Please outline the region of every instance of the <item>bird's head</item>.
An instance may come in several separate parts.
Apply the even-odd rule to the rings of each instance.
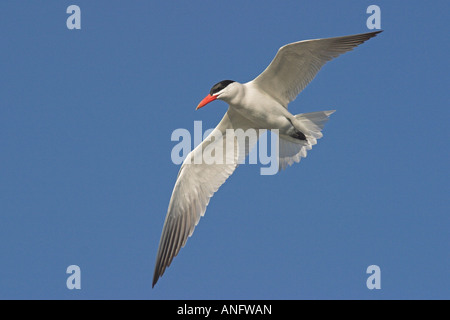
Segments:
[[[236,85],[235,87],[236,82],[232,80],[224,80],[217,83],[211,88],[210,92],[198,105],[196,109],[196,110],[217,99],[227,101],[227,99],[230,99],[235,96],[237,88]]]

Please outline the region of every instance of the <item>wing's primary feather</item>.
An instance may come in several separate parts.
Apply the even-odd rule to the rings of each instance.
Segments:
[[[350,50],[383,31],[376,31],[374,32],[345,36],[331,38],[308,40],[288,44],[280,48],[275,57],[266,69],[257,77],[253,81],[254,84],[270,95],[287,108],[288,103],[295,99],[299,93],[303,90],[316,75],[317,73],[326,62]]]

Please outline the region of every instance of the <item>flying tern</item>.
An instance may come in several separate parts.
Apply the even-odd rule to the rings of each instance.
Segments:
[[[179,171],[169,204],[157,253],[152,286],[153,287],[192,234],[200,219],[204,214],[211,197],[235,170],[241,158],[247,155],[252,146],[250,142],[240,145],[233,133],[237,129],[247,130],[252,129],[256,130],[258,135],[265,130],[277,130],[279,138],[279,168],[283,169],[304,157],[322,135],[321,131],[334,110],[293,115],[288,110],[288,105],[308,84],[326,62],[352,49],[381,32],[377,31],[367,33],[330,38],[308,40],[291,43],[281,47],[270,64],[261,74],[251,81],[243,84],[232,80],[224,80],[214,85],[207,96],[197,105],[198,109],[217,99],[228,102],[229,108],[220,122],[207,138],[187,155]],[[208,148],[221,151],[221,161],[210,163],[200,160]],[[230,137],[234,144],[233,148],[226,148],[226,142]]]

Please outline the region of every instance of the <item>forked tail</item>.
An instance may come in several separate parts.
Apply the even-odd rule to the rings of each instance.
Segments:
[[[306,157],[307,151],[311,149],[313,145],[317,144],[317,140],[323,136],[322,132],[321,132],[330,115],[336,111],[335,110],[323,111],[295,115],[296,119],[301,122],[304,127],[309,131],[304,133],[307,139],[305,140],[299,140],[297,143],[291,142],[291,139],[287,139],[280,135],[279,144],[279,168],[284,169],[296,162],[298,163],[302,157]]]

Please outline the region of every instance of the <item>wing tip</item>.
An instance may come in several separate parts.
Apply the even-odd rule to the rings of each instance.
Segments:
[[[385,30],[378,30],[376,31],[375,31],[364,33],[339,37],[336,38],[337,40],[342,41],[342,40],[345,41],[349,40],[351,41],[355,41],[355,46],[357,46],[365,42],[370,39],[375,37],[379,34]]]
[[[371,36],[369,38],[369,39],[376,36],[384,31],[385,30],[376,30],[378,31],[374,31],[367,33],[364,34]]]
[[[163,275],[165,271],[166,267],[164,266],[165,265],[161,266],[161,263],[157,263],[155,267],[152,283],[152,288],[154,288],[154,287],[158,281]]]
[[[157,264],[155,267],[152,283],[152,288],[154,288],[154,287],[158,281],[161,276],[161,273],[158,271],[159,269]]]
[[[358,35],[354,35],[362,42],[359,44],[363,43],[368,40],[375,37],[382,32],[384,31],[382,30],[379,30],[370,32],[364,33],[362,33]]]

